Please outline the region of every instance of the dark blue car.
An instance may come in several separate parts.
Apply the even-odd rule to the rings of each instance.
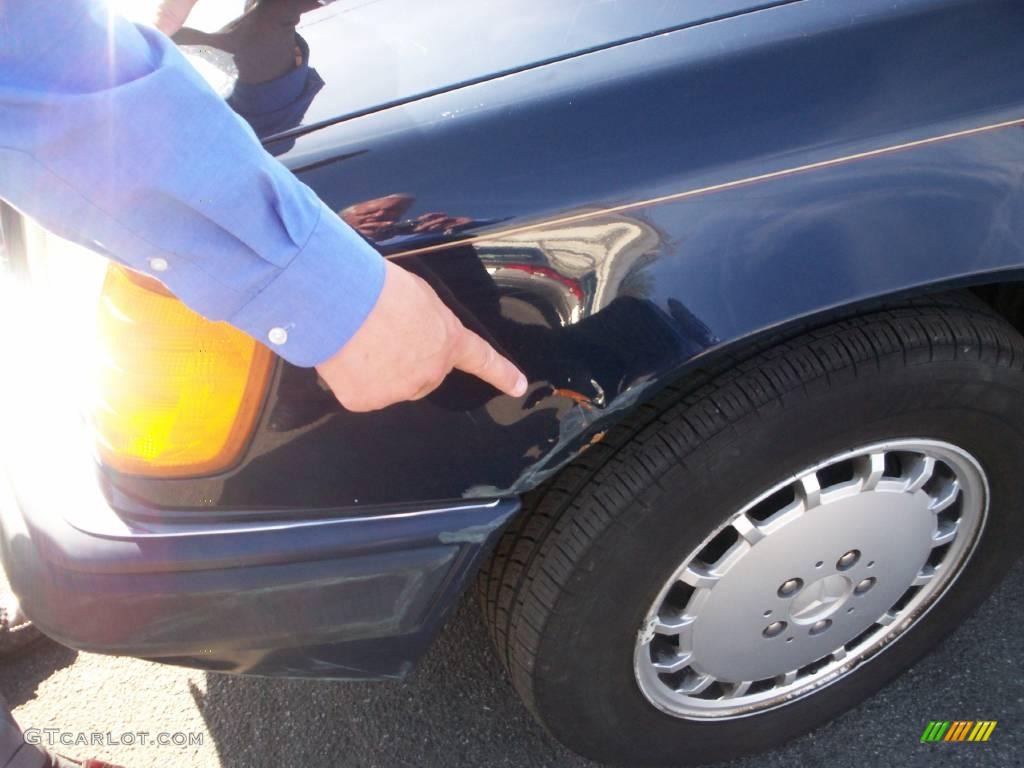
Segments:
[[[555,737],[590,758],[630,765],[710,762],[768,748],[830,721],[918,661],[982,602],[1024,547],[1024,4],[1016,0],[449,0],[444,3],[344,0],[328,5],[263,1],[219,34],[184,29],[176,39],[277,156],[379,250],[428,281],[459,316],[529,374],[529,393],[515,400],[457,372],[428,398],[370,414],[346,413],[312,370],[288,366],[251,339],[190,312],[158,283],[80,253],[8,209],[3,390],[2,549],[8,575],[26,613],[47,634],[75,648],[239,674],[340,679],[401,678],[414,667],[463,591],[474,587],[501,659],[529,708]]]

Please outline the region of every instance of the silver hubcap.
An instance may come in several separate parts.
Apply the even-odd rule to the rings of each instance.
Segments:
[[[747,505],[689,555],[661,589],[638,634],[633,665],[642,693],[659,709],[684,718],[723,718],[748,714],[782,704],[840,678],[911,627],[942,594],[963,568],[983,527],[987,506],[987,483],[977,460],[951,444],[927,440],[904,440],[868,446],[832,458],[785,481]]]

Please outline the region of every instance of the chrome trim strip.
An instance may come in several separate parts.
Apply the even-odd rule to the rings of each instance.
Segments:
[[[158,530],[142,530],[133,528],[123,533],[106,532],[84,528],[67,519],[69,525],[82,533],[94,537],[115,540],[127,540],[173,538],[196,536],[234,535],[288,530],[324,526],[393,520],[454,512],[462,512],[487,509],[491,509],[502,503],[502,498],[485,503],[471,504],[372,516],[358,516],[266,524],[239,523],[232,527],[198,528],[202,523],[196,523],[185,526],[170,526],[162,527]]]

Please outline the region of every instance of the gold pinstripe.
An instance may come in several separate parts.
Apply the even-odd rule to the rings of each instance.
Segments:
[[[551,219],[454,241],[416,248],[394,254],[390,257],[422,254],[504,237],[540,228],[578,222],[609,214],[681,200],[808,172],[837,166],[854,161],[876,157],[974,135],[981,134],[1015,126],[1024,126],[1024,117],[1012,120],[1000,122],[843,156],[836,158],[720,183],[624,204]]]

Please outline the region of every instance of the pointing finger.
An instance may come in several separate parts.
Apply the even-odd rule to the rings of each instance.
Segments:
[[[527,379],[521,371],[479,336],[473,332],[463,328],[456,352],[454,367],[481,379],[508,395],[518,397],[525,393],[527,386]]]

